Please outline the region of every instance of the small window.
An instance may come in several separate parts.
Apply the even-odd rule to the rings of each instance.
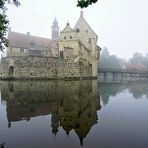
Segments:
[[[64,58],[64,54],[63,51],[60,51],[60,58]]]
[[[64,41],[66,38],[66,36],[64,36]]]
[[[76,28],[76,31],[77,33],[81,31],[80,30],[79,28]]]
[[[27,53],[28,51],[28,49],[24,49],[24,53]]]
[[[30,47],[34,47],[35,45],[35,43],[33,42],[28,43],[30,44]]]
[[[72,36],[70,36],[70,39],[72,39]]]
[[[89,37],[88,42],[91,43],[91,38],[90,39]]]
[[[20,48],[20,52],[24,52],[24,49],[22,48]]]

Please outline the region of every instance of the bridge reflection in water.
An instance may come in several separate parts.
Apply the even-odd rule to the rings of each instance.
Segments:
[[[101,109],[100,102],[100,93],[97,94],[97,81],[84,80],[86,81],[17,81],[1,82],[0,87],[1,91],[1,95],[2,101],[6,101],[6,108],[8,124],[8,128],[11,128],[12,124],[14,124],[19,121],[26,120],[28,123],[32,117],[42,116],[51,114],[51,124],[52,132],[55,136],[59,130],[59,126],[63,128],[68,136],[70,132],[73,129],[78,136],[80,140],[80,144],[83,145],[83,140],[87,135],[93,125],[97,123],[97,110]]]

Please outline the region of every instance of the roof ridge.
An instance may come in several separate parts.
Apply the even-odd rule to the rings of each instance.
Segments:
[[[97,35],[90,25],[89,24],[84,17],[82,11],[81,14],[73,29],[75,30],[77,25],[79,22],[80,21],[83,19],[84,21],[89,27],[96,36],[97,36]]]
[[[13,35],[13,33],[25,36],[30,37],[28,36],[32,37],[45,39],[51,40],[52,39],[40,36],[30,35],[32,34],[28,35],[27,34],[14,31],[10,31],[12,32],[9,32],[8,36],[12,33]]]

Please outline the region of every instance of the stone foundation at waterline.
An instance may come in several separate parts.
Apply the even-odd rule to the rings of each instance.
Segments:
[[[91,78],[92,72],[92,67],[90,64],[83,61],[74,63],[73,61],[56,58],[44,57],[7,57],[2,59],[0,67],[0,79],[74,79],[87,78]]]

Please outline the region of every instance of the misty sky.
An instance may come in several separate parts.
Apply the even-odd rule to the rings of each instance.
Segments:
[[[98,0],[97,3],[87,8],[83,9],[85,18],[90,25],[98,35],[98,45],[102,47],[107,47],[111,53],[116,55],[125,59],[131,57],[134,52],[148,53],[148,0]],[[23,32],[21,33],[31,32],[32,35],[34,35],[51,38],[51,26],[53,20],[56,16],[59,23],[59,26],[62,31],[68,21],[73,28],[79,17],[81,9],[76,7],[77,0],[20,0],[21,6],[17,8],[14,6],[8,6],[8,12],[7,10],[8,17],[12,31]]]

